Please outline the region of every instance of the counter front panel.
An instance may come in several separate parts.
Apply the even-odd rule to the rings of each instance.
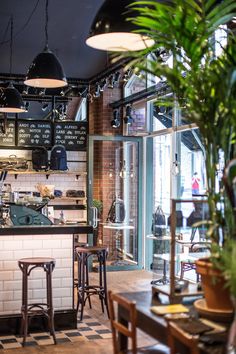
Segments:
[[[51,257],[56,259],[56,266],[53,272],[52,280],[54,309],[57,310],[72,309],[73,305],[73,285],[72,273],[73,255],[73,237],[69,234],[49,234],[45,235],[39,234],[40,235],[6,235],[0,237],[0,315],[20,313],[22,290],[22,273],[17,265],[20,258],[33,257]],[[40,268],[32,271],[29,282],[29,301],[34,302],[46,302],[46,281],[45,272]]]

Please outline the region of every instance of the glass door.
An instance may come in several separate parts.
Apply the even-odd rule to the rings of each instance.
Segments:
[[[141,248],[142,212],[141,206],[142,190],[141,176],[142,156],[142,139],[130,137],[117,137],[89,136],[89,143],[88,190],[88,216],[90,225],[93,225],[95,229],[93,243],[98,245],[102,244],[108,246],[108,269],[113,270],[119,270],[136,269],[141,267]]]

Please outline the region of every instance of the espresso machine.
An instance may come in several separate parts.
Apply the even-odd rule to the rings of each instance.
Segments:
[[[13,204],[9,204],[9,216],[11,221],[13,225],[17,226],[28,225],[50,225],[53,223],[52,222],[47,216],[42,213],[42,209],[45,207],[45,203],[44,203],[40,205],[29,205],[27,206],[23,205],[19,205],[12,203]]]

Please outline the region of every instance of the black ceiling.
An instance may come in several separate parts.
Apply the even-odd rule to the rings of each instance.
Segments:
[[[90,48],[84,43],[95,15],[104,0],[49,0],[49,23],[48,27],[49,43],[49,47],[59,58],[64,68],[65,73],[68,78],[73,78],[88,79],[105,69],[107,65],[107,53]],[[45,8],[46,0],[0,0],[0,73],[9,73],[10,43],[10,26],[8,26],[11,14],[13,17],[14,30],[13,51],[13,58],[12,73],[17,74],[26,74],[28,68],[34,57],[44,49],[45,41]]]

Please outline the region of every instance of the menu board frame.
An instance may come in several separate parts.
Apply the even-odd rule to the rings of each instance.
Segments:
[[[44,145],[49,151],[55,145],[60,144],[65,145],[66,151],[86,151],[87,149],[88,121],[54,121],[56,122],[42,120],[38,119],[37,120],[31,119],[17,119],[7,118],[7,122],[14,123],[14,144],[8,145],[0,143],[0,149],[15,149],[20,150],[24,149],[28,150]],[[24,144],[19,142],[20,136],[19,132],[21,123],[27,125],[32,124],[36,124],[36,129],[38,124],[46,124],[50,126],[50,143],[46,144],[46,147],[43,142],[39,144],[31,143]],[[59,125],[64,128],[66,125],[72,128],[65,132],[60,132],[66,135],[66,144],[62,144],[61,140],[56,139],[57,128]],[[71,142],[68,141],[71,136],[72,138]],[[4,120],[0,116],[0,120]],[[28,135],[28,139],[30,138]]]
[[[20,119],[16,120],[16,143],[17,147],[23,147],[21,148],[28,147],[35,148],[39,146],[44,146],[49,149],[52,147],[52,122],[48,121],[41,120],[25,119]],[[23,140],[26,139],[27,143],[21,142],[21,140]],[[42,134],[47,135],[47,137],[42,138]],[[24,125],[23,124],[27,126],[28,125],[30,127],[24,127],[20,125]],[[45,125],[48,127],[40,127],[40,125]],[[29,139],[31,140],[31,143],[28,143]],[[23,133],[20,131],[23,130]]]
[[[67,151],[84,151],[88,148],[87,147],[88,122],[70,121],[55,121],[53,125],[54,135],[54,139],[53,137],[54,143],[55,145],[60,144],[58,145],[63,145]]]

